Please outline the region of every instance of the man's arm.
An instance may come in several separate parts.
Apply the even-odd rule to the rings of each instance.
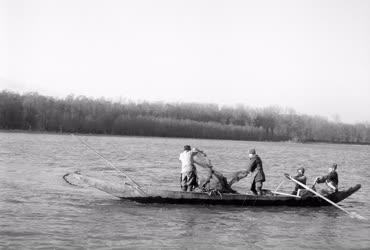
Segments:
[[[255,159],[251,159],[249,162],[247,169],[248,172],[253,172],[255,170],[256,166],[257,162],[256,164],[256,159],[254,158]]]
[[[250,172],[247,170],[242,170],[244,171],[239,171],[235,173],[234,173],[233,177],[229,183],[230,188],[234,183],[235,183],[246,177],[247,177]]]
[[[319,183],[323,183],[329,178],[329,174],[321,177],[317,177],[315,181],[315,182]]]

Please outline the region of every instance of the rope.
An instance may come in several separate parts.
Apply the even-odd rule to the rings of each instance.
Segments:
[[[73,133],[72,136],[76,138],[86,147],[95,153],[102,159],[111,167],[117,171],[121,174],[131,182],[135,185],[134,186],[141,194],[146,196],[147,195],[146,192],[144,192],[140,185],[137,183],[130,177],[121,170],[116,167],[113,163],[108,160],[96,150],[89,145],[81,139],[76,136]]]

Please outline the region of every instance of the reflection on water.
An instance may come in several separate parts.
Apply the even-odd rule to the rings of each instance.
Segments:
[[[95,189],[74,187],[65,183],[61,177],[66,173],[77,170],[111,181],[119,180],[103,161],[69,135],[49,135],[0,133],[0,248],[20,249],[41,248],[84,248],[88,249],[115,248],[173,248],[206,249],[211,248],[234,249],[271,249],[348,249],[369,248],[369,223],[352,219],[341,211],[333,207],[305,208],[281,207],[232,207],[226,206],[141,204],[119,200]],[[367,181],[369,177],[370,146],[249,142],[185,139],[88,136],[83,138],[91,145],[144,186],[174,190],[178,189],[179,164],[178,155],[184,144],[194,145],[206,151],[215,166],[229,177],[231,173],[246,166],[248,148],[255,147],[263,159],[267,180],[265,188],[273,189],[281,182],[283,172],[294,173],[297,166],[304,166],[310,181],[327,171],[327,166],[335,161],[339,164],[340,187],[347,187],[359,183],[364,184],[361,190],[341,203],[344,208],[370,218],[369,199]],[[237,184],[237,190],[249,190],[250,178]],[[290,190],[295,186],[286,182],[283,188]]]

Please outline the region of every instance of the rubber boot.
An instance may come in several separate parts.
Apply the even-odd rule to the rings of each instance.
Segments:
[[[262,196],[262,189],[261,188],[257,188],[257,194],[258,196]]]

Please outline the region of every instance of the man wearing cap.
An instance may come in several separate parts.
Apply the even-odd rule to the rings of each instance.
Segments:
[[[255,194],[260,195],[262,195],[262,190],[263,182],[265,182],[265,175],[263,170],[262,161],[260,157],[256,154],[256,150],[254,149],[250,149],[249,152],[249,157],[250,161],[247,170],[248,173],[255,173],[251,187],[251,191]]]
[[[338,177],[338,173],[336,172],[337,166],[337,164],[335,163],[330,167],[329,168],[329,173],[326,175],[321,177],[317,177],[315,180],[315,183],[326,183],[326,184],[329,188],[331,192],[337,192],[338,190],[338,182],[339,184]]]
[[[187,192],[189,187],[189,191],[193,191],[193,189],[197,187],[197,178],[196,169],[194,163],[194,156],[199,153],[204,153],[195,148],[191,148],[190,144],[184,146],[184,151],[180,154],[179,159],[180,160],[182,165],[181,172],[181,177],[180,179],[182,192],[183,191]]]
[[[307,179],[305,175],[304,176],[305,170],[303,167],[301,167],[297,169],[297,175],[293,177],[294,179],[303,184],[306,185]],[[297,184],[296,183],[294,191],[291,193],[294,195],[299,195],[300,191],[304,189],[304,188]]]
[[[234,183],[235,183],[244,178],[248,176],[249,173],[254,173],[254,176],[253,181],[251,186],[251,190],[254,194],[258,195],[262,195],[262,187],[263,183],[265,180],[265,176],[262,165],[262,161],[261,159],[256,153],[255,149],[250,149],[249,152],[249,160],[250,158],[249,164],[246,170],[237,172],[234,175],[234,176],[229,183],[230,188]]]

